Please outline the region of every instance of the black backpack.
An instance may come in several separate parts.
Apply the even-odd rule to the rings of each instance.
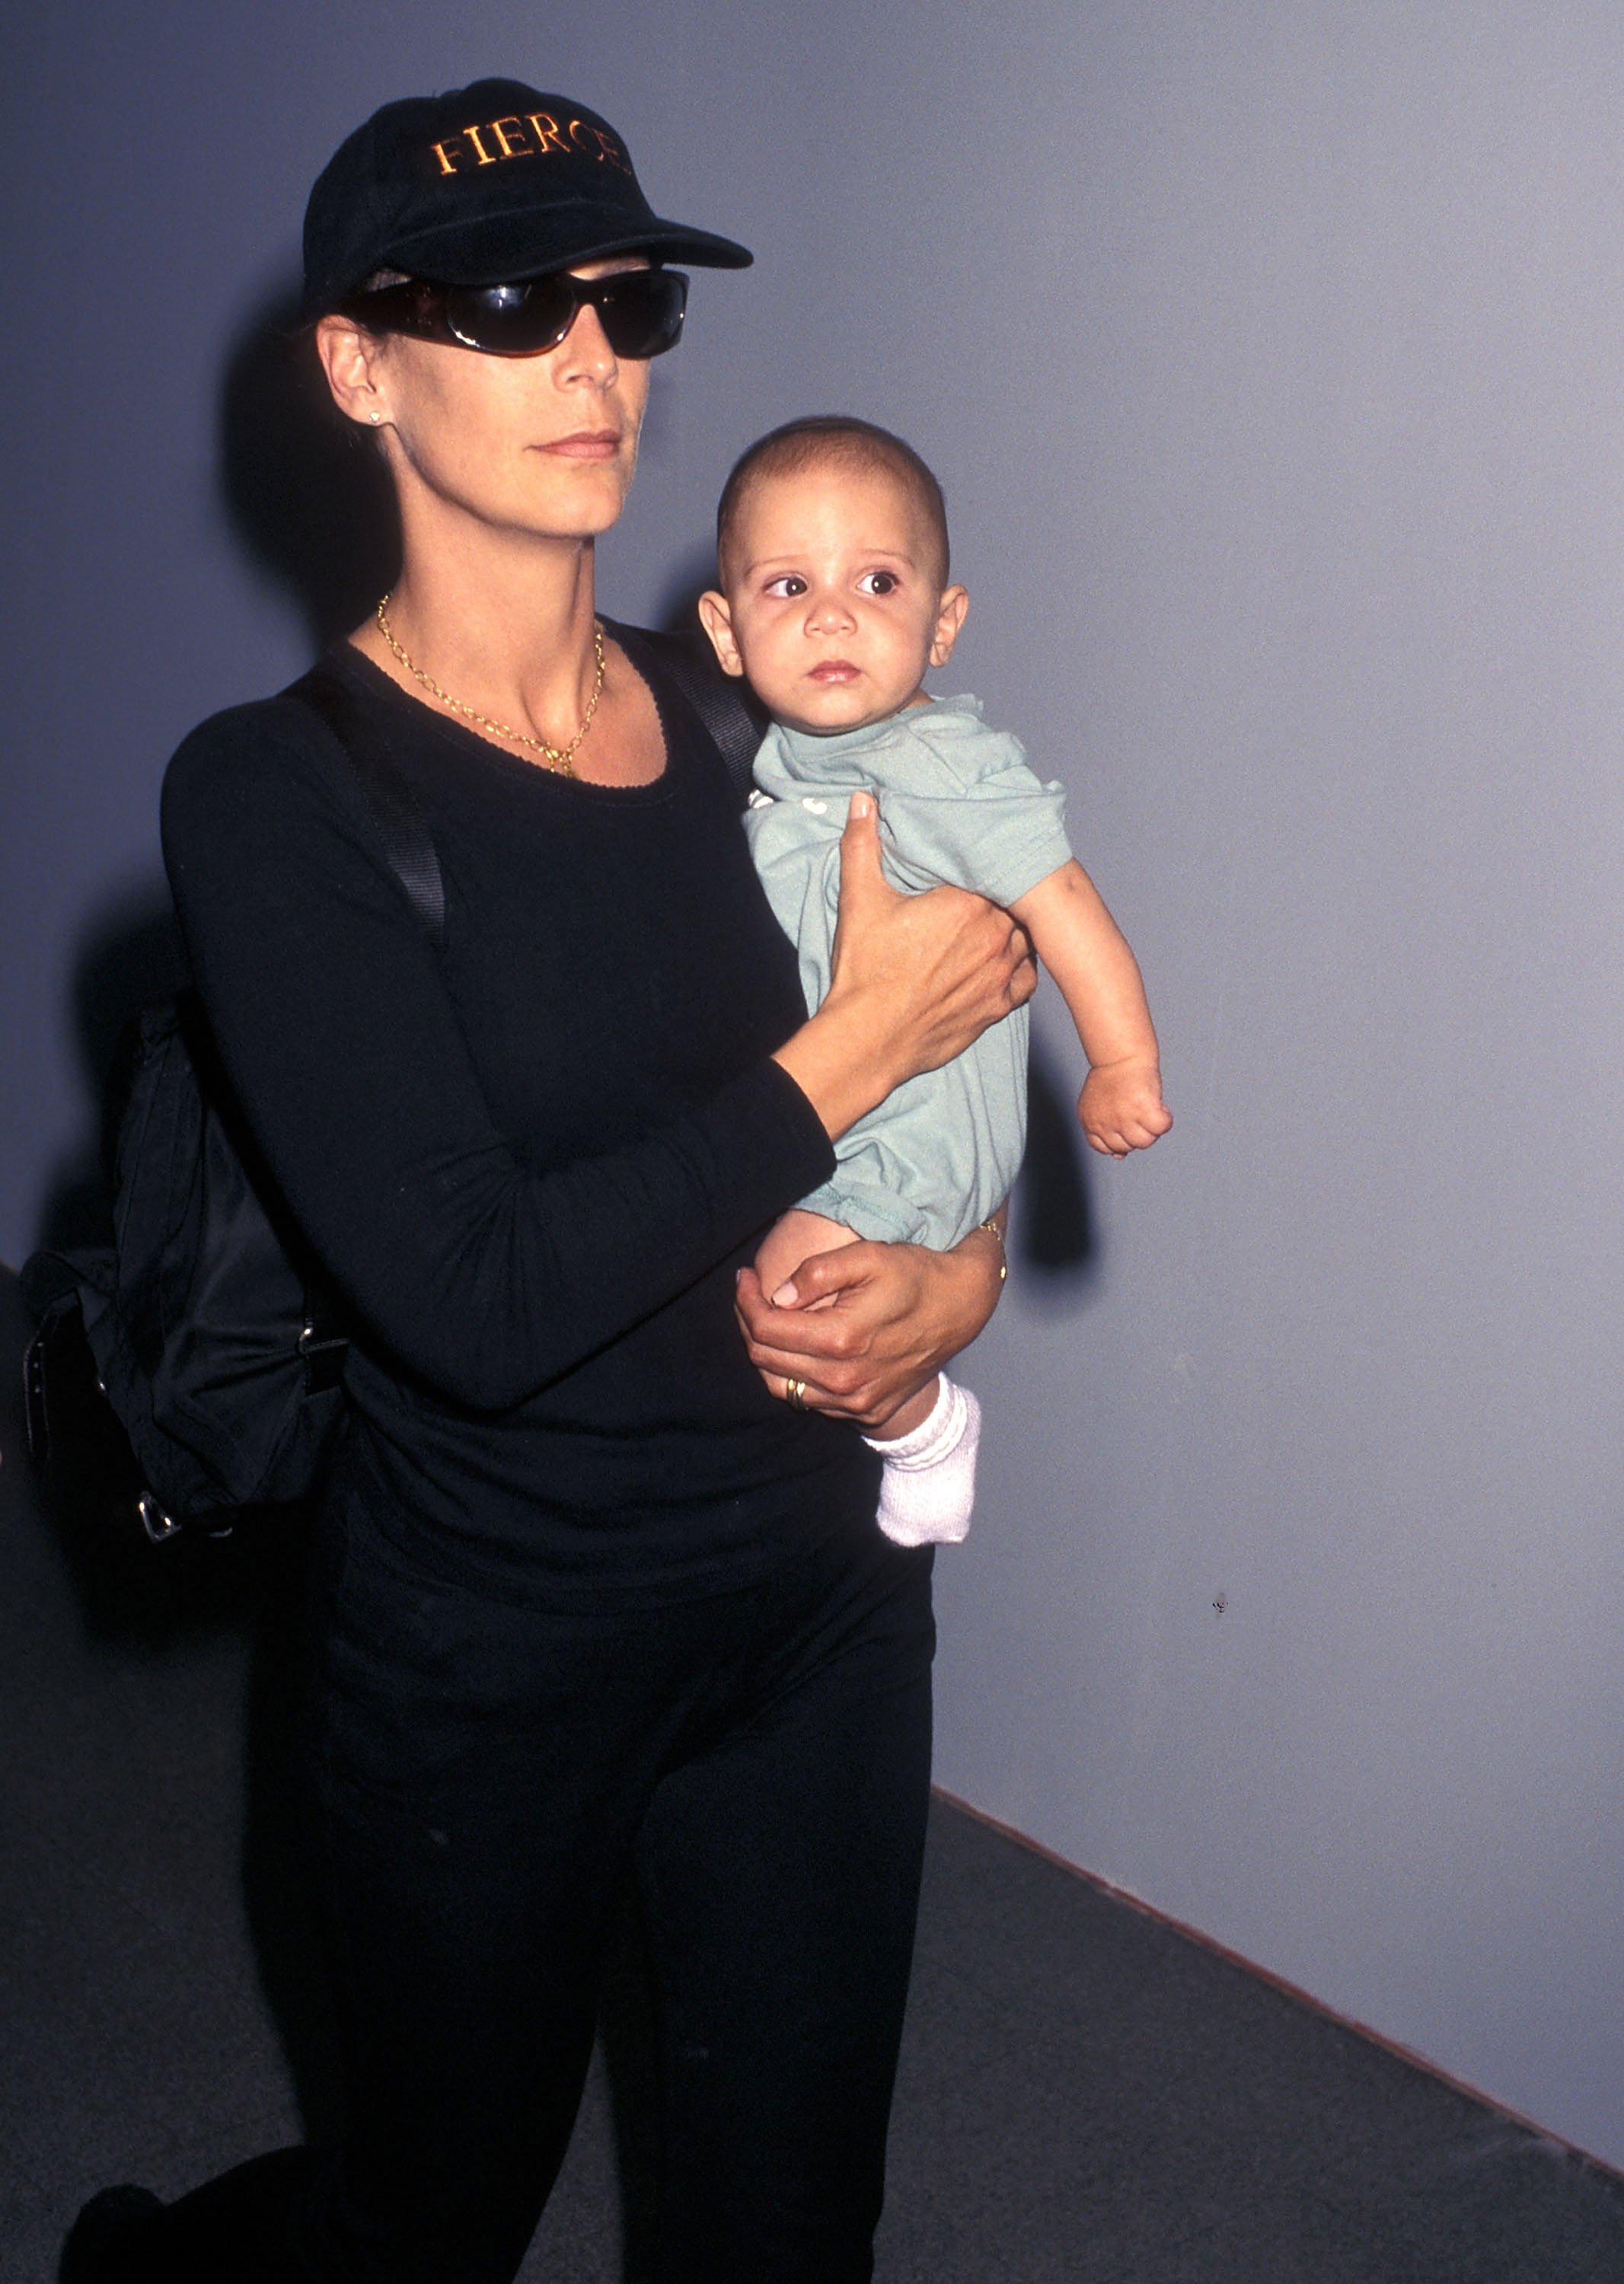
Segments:
[[[23,1360],[29,1452],[76,1504],[136,1519],[154,1542],[192,1529],[222,1536],[245,1510],[291,1505],[310,1494],[344,1407],[343,1372],[349,1343],[343,1312],[286,1210],[238,1108],[195,997],[185,992],[144,1011],[116,1149],[114,1235],[111,1245],[35,1253],[23,1267],[23,1293],[38,1327]],[[372,720],[336,673],[317,665],[288,692],[318,715],[336,738],[361,783],[380,843],[430,939],[438,942],[444,922],[443,887],[433,841],[414,796]],[[722,763],[742,808],[764,722],[741,688],[720,677],[702,637],[652,634],[605,623],[654,686],[678,692]]]

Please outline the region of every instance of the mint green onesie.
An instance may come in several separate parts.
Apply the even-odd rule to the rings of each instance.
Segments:
[[[757,791],[745,818],[755,864],[777,918],[797,945],[808,1008],[819,1005],[829,986],[839,880],[839,843],[853,791],[871,789],[878,798],[886,870],[895,886],[910,890],[956,883],[1007,906],[1069,860],[1060,785],[1038,779],[1017,739],[987,727],[977,700],[964,696],[906,709],[867,728],[826,737],[773,725],[754,762]],[[950,1248],[1002,1204],[1018,1173],[1025,1145],[1028,1016],[1024,1007],[994,1026],[954,1062],[907,1082],[836,1143],[837,1172],[801,1204],[870,1238]]]

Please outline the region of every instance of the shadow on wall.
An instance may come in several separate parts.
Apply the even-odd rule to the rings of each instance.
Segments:
[[[699,625],[697,607],[699,597],[716,584],[716,565],[714,552],[709,543],[690,547],[674,565],[660,585],[653,622],[662,630],[692,634]]]
[[[1011,1203],[1011,1252],[1024,1271],[1036,1282],[1044,1306],[1063,1310],[1081,1306],[1100,1269],[1100,1248],[1089,1199],[1086,1151],[1067,1089],[1057,1076],[1039,1039],[1034,1035],[1029,1064],[1027,1150]]]
[[[370,439],[334,411],[291,293],[269,299],[240,334],[227,363],[219,415],[219,481],[230,525],[252,560],[292,591],[303,611],[316,648],[359,622],[391,583],[398,567],[399,536],[392,490]],[[55,1246],[103,1241],[111,1227],[111,1139],[122,1092],[120,1066],[125,1036],[142,1005],[180,987],[184,966],[165,883],[155,878],[150,886],[121,896],[90,919],[75,963],[72,987],[74,1025],[90,1105],[86,1137],[53,1176],[42,1212],[36,1243]]]
[[[74,1031],[81,1059],[88,1106],[84,1139],[59,1166],[46,1193],[35,1242],[51,1247],[105,1242],[112,1232],[112,1146],[124,1091],[121,1068],[135,1018],[148,1002],[176,990],[184,980],[184,962],[165,882],[159,879],[122,894],[91,919],[74,964],[71,987]]]
[[[218,476],[223,504],[234,533],[253,561],[291,591],[301,606],[316,648],[361,622],[394,581],[400,562],[400,535],[392,488],[370,434],[336,412],[307,332],[300,325],[296,296],[285,292],[268,300],[238,336],[226,368],[220,410]]]

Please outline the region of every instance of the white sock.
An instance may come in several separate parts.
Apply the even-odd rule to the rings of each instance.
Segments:
[[[925,1422],[891,1441],[864,1438],[886,1459],[877,1519],[881,1529],[894,1543],[909,1546],[961,1542],[968,1533],[973,1506],[975,1470],[980,1421],[980,1407],[973,1394],[952,1382],[945,1373],[940,1375],[937,1400]]]

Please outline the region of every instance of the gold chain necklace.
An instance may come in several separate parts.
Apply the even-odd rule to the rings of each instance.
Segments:
[[[547,767],[567,777],[576,777],[573,758],[589,730],[603,691],[605,675],[605,654],[602,625],[594,619],[593,637],[596,663],[594,687],[579,730],[568,745],[561,749],[483,715],[450,695],[417,665],[392,631],[385,613],[393,595],[387,592],[378,604],[376,615],[380,632],[393,654],[415,679],[443,704],[480,727],[502,738],[519,743],[539,755]]]

